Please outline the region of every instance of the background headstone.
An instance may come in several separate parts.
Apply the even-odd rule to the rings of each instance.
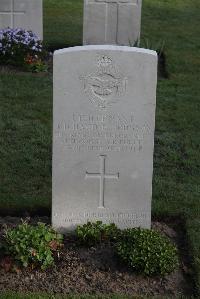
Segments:
[[[106,223],[115,223],[122,228],[139,226],[149,228],[151,224],[151,203],[153,160],[154,126],[156,99],[157,67],[157,55],[154,51],[130,47],[106,46],[84,46],[55,51],[54,59],[54,104],[53,161],[53,194],[52,221],[55,228],[63,232],[68,229],[73,229],[78,224],[82,224],[91,221],[101,220]]]
[[[43,4],[42,0],[0,0],[0,29],[3,29],[8,27],[13,28],[20,28],[28,30],[32,30],[40,39],[43,39]]]
[[[140,39],[141,15],[142,0],[84,0],[84,14],[83,37],[83,44],[86,45],[114,44],[119,45],[132,45]]]

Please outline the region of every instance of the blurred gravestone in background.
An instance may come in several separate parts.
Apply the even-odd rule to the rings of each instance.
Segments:
[[[136,43],[140,38],[141,14],[142,0],[84,0],[84,15],[83,38],[83,45],[91,45],[107,44],[126,45],[128,46]]]
[[[41,0],[0,0],[0,29],[8,28],[8,27],[13,29],[16,28],[20,28],[33,31],[40,39],[43,39],[43,1]]]

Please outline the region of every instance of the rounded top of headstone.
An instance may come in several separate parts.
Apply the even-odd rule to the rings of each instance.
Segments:
[[[157,57],[157,52],[153,50],[135,47],[124,46],[106,45],[89,45],[85,46],[79,46],[66,48],[54,51],[54,55],[58,55],[63,54],[70,52],[70,53],[74,52],[89,51],[95,51],[102,50],[113,51],[130,52],[140,53],[152,55]],[[105,56],[104,63],[109,63]],[[100,62],[103,63],[103,61]]]

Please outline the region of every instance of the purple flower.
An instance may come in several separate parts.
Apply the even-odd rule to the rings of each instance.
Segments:
[[[29,53],[36,52],[41,52],[42,50],[42,43],[38,37],[31,31],[28,31],[21,28],[17,28],[13,29],[9,28],[4,28],[6,29],[0,29],[0,54],[7,55],[13,55],[16,51],[16,49],[20,49],[21,51]]]

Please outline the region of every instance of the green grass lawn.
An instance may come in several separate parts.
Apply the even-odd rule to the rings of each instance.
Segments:
[[[18,295],[10,293],[11,294],[5,293],[4,294],[0,295],[0,299],[146,299],[143,297],[135,297],[119,296],[115,295],[117,296],[88,296],[72,296],[68,295],[64,296],[44,295],[30,294],[31,295],[18,294]],[[168,299],[167,297],[165,298],[161,298],[164,299]],[[152,298],[147,298],[150,299]],[[179,298],[182,299],[184,298]]]
[[[200,293],[200,152],[200,111],[199,90],[200,48],[200,29],[199,22],[200,0],[143,0],[142,25],[142,38],[148,38],[151,43],[156,45],[161,40],[165,41],[165,50],[167,57],[167,66],[170,76],[168,80],[159,80],[158,87],[155,144],[154,174],[153,185],[153,216],[161,218],[165,216],[183,217],[185,221],[185,226],[191,254],[194,263],[196,284]],[[0,72],[0,197],[0,214],[22,214],[24,210],[50,212],[51,208],[51,186],[52,94],[52,73],[43,76],[30,74],[5,72]],[[81,44],[82,34],[82,0],[44,0],[44,32],[45,44],[51,49]]]
[[[0,293],[0,299],[144,299],[140,297],[121,296],[119,295],[104,296],[96,295],[93,296],[91,295],[62,295],[58,295],[32,294],[16,294],[8,292],[9,293],[4,293],[1,295]],[[152,298],[147,298],[150,299]],[[161,298],[164,299],[166,298]]]
[[[31,294],[19,294],[7,292],[8,293],[0,293],[0,299],[155,299],[155,297],[146,297],[134,296],[114,295],[103,295],[105,296],[97,295],[59,295]],[[156,299],[170,299],[170,297],[165,297],[161,296],[163,297],[156,297]],[[186,297],[180,297],[176,299],[186,299]]]

